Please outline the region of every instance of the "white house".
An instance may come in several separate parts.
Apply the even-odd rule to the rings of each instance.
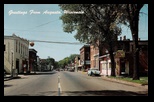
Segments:
[[[29,59],[29,41],[23,38],[19,37],[14,34],[11,35],[13,36],[4,36],[4,43],[5,47],[4,56],[4,68],[7,73],[15,73],[13,72],[19,73],[23,73],[26,68],[28,69],[29,67],[28,61]]]

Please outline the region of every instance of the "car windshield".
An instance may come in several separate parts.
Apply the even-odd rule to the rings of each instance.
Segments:
[[[90,70],[99,70],[97,69],[91,68]]]

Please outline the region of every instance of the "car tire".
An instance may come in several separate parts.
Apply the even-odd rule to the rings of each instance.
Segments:
[[[94,73],[91,73],[91,76],[94,76]]]

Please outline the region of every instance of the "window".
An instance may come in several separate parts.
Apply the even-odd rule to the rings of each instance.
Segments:
[[[87,59],[89,60],[90,58],[89,52],[86,52]]]
[[[5,50],[5,43],[4,45],[4,52]]]
[[[22,49],[23,47],[21,43],[21,55],[23,50]]]
[[[20,52],[20,41],[19,43],[19,54]]]
[[[18,41],[16,39],[16,53],[17,51],[18,47],[17,43],[18,45]]]
[[[131,46],[131,50],[133,53],[133,43]]]
[[[111,62],[109,62],[109,68],[111,68]]]

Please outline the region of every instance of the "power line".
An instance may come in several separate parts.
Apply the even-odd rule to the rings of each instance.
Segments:
[[[35,28],[29,28],[32,29],[42,26],[46,25],[52,22],[58,21],[59,19],[51,21],[50,21],[46,23],[44,23],[40,25],[33,27]]]
[[[49,22],[38,25],[32,28],[29,28],[29,30],[28,29],[26,30],[14,29],[3,29],[6,30],[11,30],[24,31],[28,31],[33,29],[39,27],[43,26],[48,24],[59,20],[58,18],[57,20],[49,21]],[[45,32],[44,30],[43,32]]]
[[[28,40],[31,42],[38,42],[51,43],[63,44],[67,44],[80,45],[84,45],[84,43],[76,42],[60,42],[48,41],[35,40]]]

